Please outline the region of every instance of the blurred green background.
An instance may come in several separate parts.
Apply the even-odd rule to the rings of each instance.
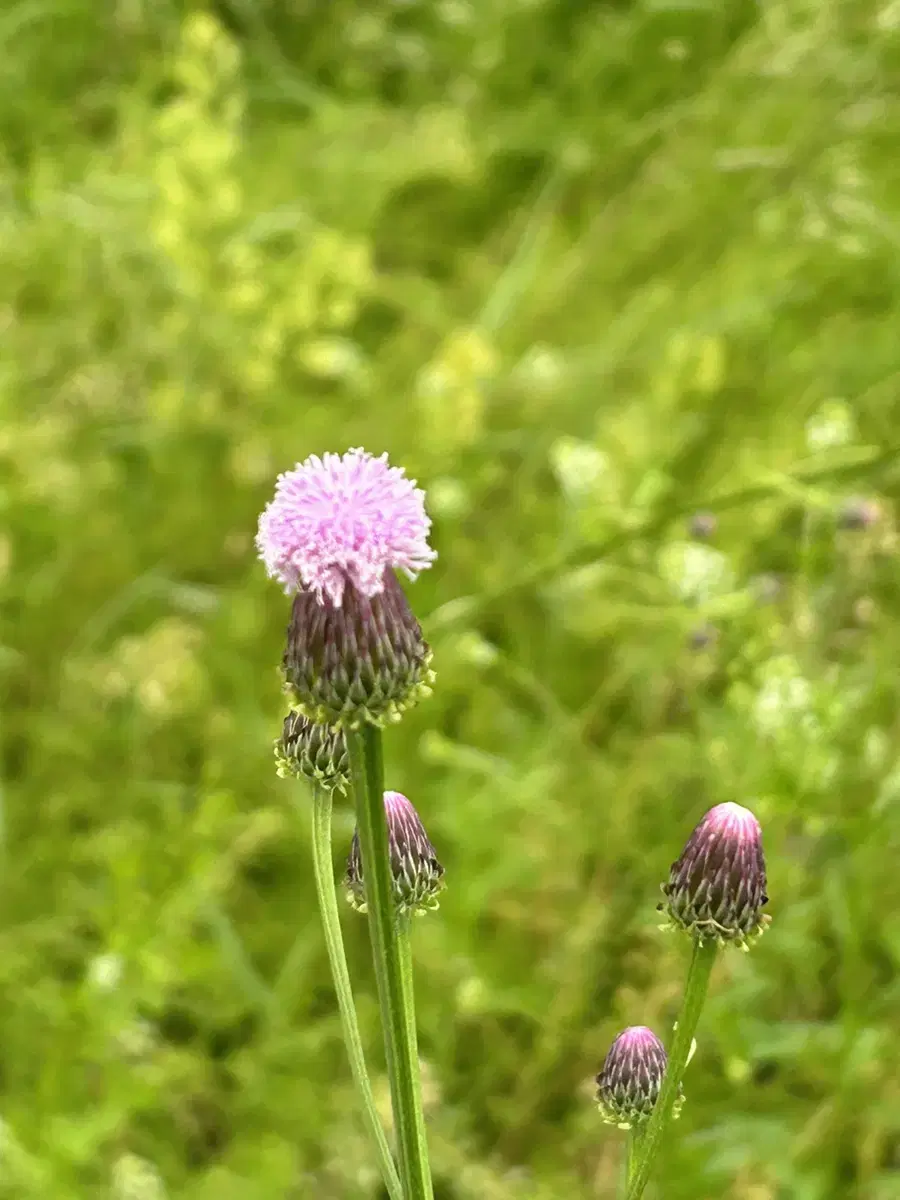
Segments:
[[[316,915],[303,787],[275,778],[271,750],[283,715],[278,673],[288,603],[255,560],[252,535],[277,473],[315,450],[385,449],[427,488],[440,560],[409,592],[435,649],[436,694],[387,737],[388,780],[416,803],[448,871],[442,910],[416,925],[421,1035],[439,1200],[541,1200],[614,1196],[622,1136],[598,1121],[591,1083],[612,1038],[626,1023],[671,1029],[689,947],[657,929],[658,887],[694,823],[711,804],[735,798],[764,822],[774,925],[752,954],[720,961],[687,1082],[688,1103],[653,1195],[663,1200],[896,1200],[900,1193],[900,723],[900,593],[894,513],[900,490],[900,7],[895,0],[627,0],[591,5],[565,0],[227,0],[204,12],[170,0],[23,0],[0,12],[0,661],[3,761],[0,966],[0,1197],[377,1200],[380,1195],[351,1089]],[[347,913],[348,947],[380,1095],[385,1089],[364,923]],[[353,816],[341,807],[334,838],[348,846]]]

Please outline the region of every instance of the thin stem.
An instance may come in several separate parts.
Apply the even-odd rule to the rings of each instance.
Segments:
[[[406,1004],[407,1034],[414,1055],[417,1068],[414,1078],[416,1093],[416,1135],[420,1154],[426,1170],[427,1200],[433,1200],[433,1189],[428,1158],[421,1085],[421,1074],[418,1068],[418,1047],[415,1014],[414,982],[411,943],[411,921],[408,915],[401,919],[398,929],[402,984]]]
[[[628,1132],[627,1136],[625,1162],[625,1186],[622,1194],[627,1197],[629,1185],[635,1173],[639,1158],[642,1136],[639,1129],[633,1129]]]
[[[312,843],[315,881],[326,946],[342,1025],[342,1030],[354,1082],[362,1104],[364,1119],[375,1145],[380,1171],[391,1200],[404,1200],[400,1180],[377,1109],[366,1067],[340,925],[331,846],[332,793],[314,786],[313,793]]]
[[[627,1200],[640,1200],[649,1179],[655,1158],[661,1145],[686,1067],[695,1033],[706,997],[711,972],[717,952],[717,944],[713,941],[702,942],[695,937],[693,953],[688,972],[682,1004],[660,1093],[638,1147],[638,1161],[630,1181]]]
[[[384,798],[381,730],[367,725],[357,731],[346,731],[346,740],[356,809],[366,903],[380,1007],[400,1164],[400,1171],[405,1200],[430,1200],[429,1173],[424,1146],[416,1135],[419,1122],[417,1088],[418,1061],[409,1036],[411,1017],[408,1013],[404,989],[392,881]]]

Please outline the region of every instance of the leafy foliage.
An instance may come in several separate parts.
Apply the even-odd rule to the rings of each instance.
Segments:
[[[765,827],[774,927],[750,956],[729,956],[717,971],[665,1176],[665,1199],[890,1200],[900,1189],[900,1096],[895,1065],[900,1003],[897,527],[898,472],[900,11],[890,0],[777,0],[769,5],[344,0],[324,6],[229,0],[207,10],[165,1],[19,0],[1,18],[0,390],[3,917],[0,938],[1,1197],[379,1197],[353,1101],[315,912],[303,784],[276,777],[271,749],[284,717],[277,675],[288,609],[253,557],[252,533],[277,471],[323,448],[386,450],[427,488],[441,560],[409,593],[435,649],[436,694],[388,735],[389,784],[414,800],[448,872],[440,913],[416,926],[421,1025],[435,1165],[442,1200],[613,1196],[621,1147],[593,1108],[591,1082],[616,1031],[643,1023],[665,1036],[677,1005],[686,947],[657,931],[658,886],[703,809],[732,798],[753,808]],[[381,1051],[363,927],[348,913],[346,929],[373,1066]],[[871,522],[845,519],[855,497],[877,502]],[[689,529],[695,511],[718,517],[706,541]],[[353,816],[341,810],[335,836],[349,846]]]

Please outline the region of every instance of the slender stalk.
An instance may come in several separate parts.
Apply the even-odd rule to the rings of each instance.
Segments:
[[[637,1129],[633,1129],[628,1132],[627,1136],[625,1162],[625,1186],[622,1194],[627,1197],[629,1185],[635,1173],[639,1158],[641,1142],[641,1132]]]
[[[684,1073],[695,1033],[706,997],[711,972],[718,948],[714,941],[701,942],[695,936],[693,953],[688,972],[682,1004],[660,1093],[637,1148],[638,1160],[630,1179],[627,1200],[640,1200],[649,1179],[655,1158],[659,1150]]]
[[[364,1120],[374,1143],[381,1173],[391,1200],[404,1200],[400,1180],[377,1109],[366,1067],[342,937],[335,885],[331,845],[332,793],[315,786],[313,792],[312,842],[315,881],[325,940],[352,1076],[362,1104]]]
[[[418,1048],[415,1010],[413,968],[411,944],[411,921],[408,915],[401,919],[398,929],[402,984],[406,1005],[407,1035],[414,1055],[417,1068],[414,1079],[416,1091],[416,1127],[415,1132],[420,1154],[425,1167],[428,1200],[433,1200],[433,1191],[427,1147],[421,1086],[421,1074],[418,1068]]]
[[[419,1123],[417,1084],[418,1060],[409,1035],[412,1017],[407,1011],[392,882],[387,827],[383,795],[383,765],[380,729],[365,725],[361,730],[345,732],[356,810],[368,919],[385,1044],[402,1181],[405,1200],[430,1200],[429,1171],[424,1147],[417,1135]]]

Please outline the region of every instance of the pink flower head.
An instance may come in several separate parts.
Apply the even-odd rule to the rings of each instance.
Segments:
[[[398,468],[389,466],[386,454],[376,458],[358,448],[343,454],[314,455],[278,477],[274,498],[260,516],[256,544],[269,575],[282,583],[288,592],[306,588],[321,602],[326,598],[340,608],[347,583],[369,598],[382,593],[386,571],[397,568],[413,579],[437,557],[427,541],[431,523],[424,508],[424,492]]]

